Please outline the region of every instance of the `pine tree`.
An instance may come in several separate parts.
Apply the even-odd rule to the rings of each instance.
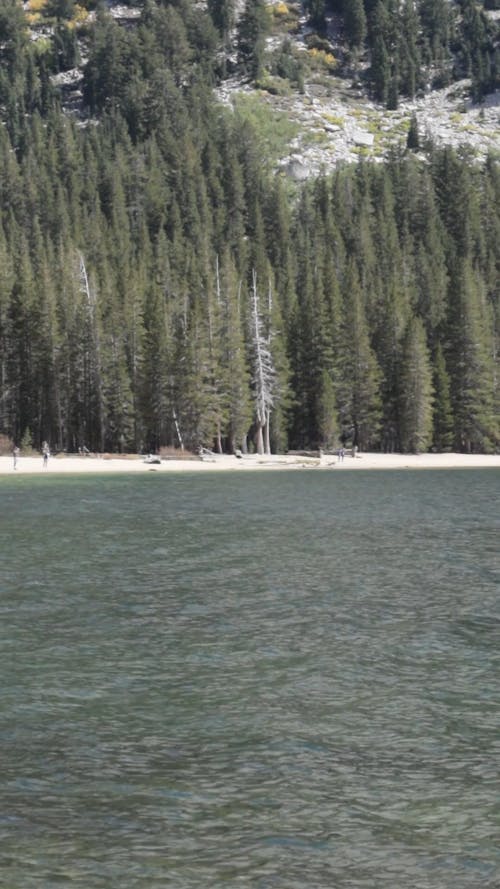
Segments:
[[[34,273],[33,292],[34,305],[31,314],[36,326],[31,335],[32,369],[39,415],[37,426],[32,426],[40,440],[46,440],[54,447],[60,449],[64,446],[60,381],[60,361],[61,339],[57,315],[56,289],[57,285],[53,277],[54,259],[52,247],[43,242],[39,232],[38,242],[33,249],[33,269]]]
[[[102,389],[104,414],[105,448],[110,451],[128,452],[134,449],[134,432],[133,399],[130,376],[128,372],[125,347],[125,338],[123,333],[113,325],[113,329],[105,331],[103,339],[103,363],[102,367],[103,383]]]
[[[348,44],[352,50],[361,51],[367,34],[367,23],[363,0],[349,0],[344,5],[344,22]]]
[[[326,9],[326,4],[325,0],[307,0],[306,5],[311,25],[319,31],[324,32],[326,21],[325,17]]]
[[[350,261],[347,268],[344,286],[344,303],[342,325],[341,378],[339,382],[337,400],[342,437],[352,436],[353,444],[364,450],[370,447],[376,447],[379,441],[381,414],[381,407],[379,391],[381,374],[374,354],[370,346],[368,328],[364,311],[359,280],[354,263]]]
[[[237,28],[238,54],[238,60],[245,73],[253,80],[257,80],[261,76],[264,64],[265,38],[269,28],[269,22],[267,8],[265,0],[246,0],[243,13],[239,20]]]
[[[171,366],[173,352],[171,306],[169,297],[172,285],[167,243],[164,233],[160,232],[156,243],[152,260],[149,282],[145,289],[144,310],[142,332],[142,352],[143,358],[140,370],[140,400],[141,422],[143,430],[143,446],[149,451],[156,452],[164,445],[177,443],[170,393]]]
[[[337,406],[336,401],[335,386],[331,375],[327,369],[323,369],[320,377],[317,395],[317,417],[318,439],[319,445],[324,449],[329,450],[333,448],[337,442],[338,438]]]
[[[22,75],[23,57],[28,41],[28,36],[23,8],[16,0],[4,0],[0,9],[0,59],[7,78],[7,83],[14,87],[16,78]],[[0,95],[4,102],[7,95]],[[4,89],[8,89],[6,83]]]
[[[217,290],[221,308],[220,345],[221,355],[222,390],[227,419],[225,431],[230,453],[234,453],[238,448],[242,448],[252,421],[252,405],[250,387],[250,373],[247,365],[242,300],[242,281],[238,277],[234,264],[227,249],[220,262],[216,262]]]
[[[115,109],[119,106],[129,79],[129,69],[127,65],[127,39],[120,27],[112,21],[111,17],[104,15],[98,15],[96,25],[93,30],[88,59],[84,69],[83,90],[83,99],[92,112],[101,111],[108,108]]]
[[[80,367],[82,392],[81,393],[83,412],[78,431],[87,441],[87,446],[94,450],[101,452],[105,450],[105,425],[103,355],[101,321],[97,288],[89,276],[85,259],[82,253],[78,252],[75,258],[75,272],[78,282],[78,289],[82,303],[82,309],[79,318],[83,324],[81,331],[83,350]]]
[[[418,121],[415,113],[413,113],[410,119],[410,126],[408,132],[406,145],[407,144],[407,149],[417,151],[420,149],[420,138],[419,134]]]
[[[245,183],[243,172],[244,163],[239,152],[236,135],[232,127],[227,121],[223,120],[221,124],[220,142],[221,146],[221,180],[225,198],[224,205],[225,210],[223,223],[222,242],[216,245],[221,250],[227,244],[236,259],[238,272],[242,274],[247,264],[247,253],[248,249],[245,226],[246,206]],[[235,126],[238,131],[241,123],[236,117]],[[239,136],[243,137],[243,126]]]
[[[322,223],[315,209],[312,192],[306,187],[297,214],[297,246],[296,251],[297,273],[296,287],[297,301],[291,323],[293,386],[295,397],[292,430],[292,438],[299,447],[318,446],[319,432],[317,422],[317,400],[322,373],[325,369],[331,373],[333,368],[333,361],[328,336],[326,305],[322,276],[326,246],[317,228]]]
[[[228,51],[230,47],[230,35],[235,23],[235,5],[234,0],[208,0],[208,9],[214,25],[220,35],[224,52]]]
[[[450,395],[450,382],[442,347],[440,343],[436,347],[434,363],[433,385],[434,391],[433,420],[433,445],[436,451],[443,452],[450,451],[453,443],[453,416]]]
[[[375,315],[371,305],[371,317],[373,321],[372,343],[383,375],[381,386],[383,406],[382,442],[384,450],[391,451],[399,449],[400,361],[402,340],[410,315],[410,299],[412,282],[405,273],[396,223],[395,203],[392,183],[385,170],[375,174],[373,199],[376,210],[373,217],[373,239],[378,238],[377,247],[377,310]]]
[[[0,224],[0,429],[11,437],[14,433],[14,401],[12,389],[12,382],[9,373],[9,364],[8,357],[11,346],[11,336],[9,320],[9,312],[12,290],[14,283],[14,270],[3,228]]]
[[[440,217],[433,182],[426,167],[410,159],[418,178],[413,178],[406,183],[406,189],[409,196],[409,208],[408,223],[412,238],[411,251],[414,261],[415,282],[413,308],[422,319],[426,328],[429,347],[434,354],[436,343],[444,330],[442,325],[446,315],[447,307],[448,276],[446,252],[447,234],[443,221]]]
[[[46,0],[45,6],[43,8],[43,13],[45,16],[55,18],[59,20],[68,20],[73,17],[75,4],[75,0]]]
[[[296,275],[296,266],[292,236],[292,228],[291,209],[287,200],[283,183],[280,178],[276,178],[270,189],[264,208],[265,233],[267,252],[274,274],[276,292],[283,319],[284,330],[288,331],[291,318],[295,309],[296,299],[295,285]]]
[[[420,78],[419,74],[421,63],[418,45],[419,33],[419,24],[416,5],[413,0],[405,0],[401,13],[401,27],[400,50],[399,54],[400,60],[400,87],[402,92],[413,99]]]
[[[448,335],[449,339],[448,362],[450,369],[450,392],[454,416],[454,445],[458,450],[471,453],[491,450],[498,446],[499,437],[498,420],[495,409],[495,353],[491,332],[492,328],[490,310],[486,302],[481,281],[467,260],[462,260],[455,269],[450,286],[450,309]]]
[[[181,318],[177,318],[176,347],[173,366],[174,370],[173,406],[182,438],[181,442],[188,448],[195,451],[202,446],[212,446],[216,438],[220,423],[220,396],[214,385],[207,326],[199,299],[187,306],[186,327]]]
[[[426,451],[430,445],[432,437],[432,373],[423,324],[419,318],[411,317],[402,343],[401,358],[400,403],[399,415],[400,419],[400,434],[401,448],[403,452],[420,453]]]
[[[370,71],[375,97],[378,101],[385,105],[388,100],[391,76],[391,66],[390,51],[388,46],[390,25],[386,8],[383,2],[379,0],[374,12],[371,31],[372,49]]]
[[[482,237],[478,196],[473,170],[461,160],[452,148],[447,147],[441,151],[434,152],[432,156],[432,172],[439,209],[446,231],[445,244],[448,265],[450,272],[458,261],[465,256],[473,257]],[[469,209],[465,215],[462,211],[465,205]]]
[[[275,382],[273,396],[274,404],[266,430],[267,436],[267,451],[279,452],[287,451],[289,431],[289,416],[292,398],[290,386],[290,365],[287,349],[286,333],[284,319],[271,270],[269,268],[266,314],[266,331],[273,365],[275,373]]]
[[[10,385],[9,395],[12,399],[13,414],[12,419],[12,437],[19,442],[26,428],[30,427],[38,442],[39,436],[39,412],[36,398],[37,383],[32,345],[32,337],[37,324],[33,304],[34,285],[33,270],[30,258],[28,244],[22,233],[16,227],[13,232],[14,237],[10,245],[13,258],[13,264],[16,271],[8,307],[7,324],[9,335],[6,375]]]

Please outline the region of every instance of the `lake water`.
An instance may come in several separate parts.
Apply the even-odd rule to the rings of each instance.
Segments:
[[[306,470],[239,474],[3,478],[0,482],[0,884],[10,889],[77,887],[84,889],[240,889],[474,889],[500,886],[500,742],[499,471],[491,470],[420,472],[354,472]]]

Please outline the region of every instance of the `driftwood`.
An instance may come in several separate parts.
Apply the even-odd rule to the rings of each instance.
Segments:
[[[300,457],[319,458],[321,457],[321,452],[318,450],[291,450],[286,452],[288,456]]]

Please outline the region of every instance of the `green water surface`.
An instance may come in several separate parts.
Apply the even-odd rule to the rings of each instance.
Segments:
[[[239,889],[473,889],[500,886],[500,744],[499,471],[334,472],[304,471],[239,474],[3,478],[0,486],[0,885],[13,889],[75,886],[84,889]]]

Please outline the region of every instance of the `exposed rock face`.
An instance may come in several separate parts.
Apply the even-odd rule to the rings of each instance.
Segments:
[[[374,136],[372,133],[361,131],[355,131],[355,129],[352,133],[352,140],[356,146],[373,147],[374,143]]]
[[[283,168],[291,178],[292,178],[296,181],[302,181],[309,178],[311,172],[307,164],[305,164],[300,156],[292,156],[283,163]]]
[[[132,21],[140,18],[142,11],[140,7],[131,7],[113,3],[114,2],[108,2],[109,14],[115,19],[121,21]]]
[[[482,105],[474,105],[470,100],[470,81],[464,80],[442,90],[430,91],[412,101],[401,102],[397,111],[391,111],[370,101],[358,86],[348,79],[333,76],[321,78],[312,76],[305,84],[303,93],[282,96],[260,91],[259,96],[272,109],[285,114],[299,125],[299,133],[290,143],[288,151],[277,165],[294,179],[299,180],[325,172],[343,162],[353,162],[362,156],[374,161],[382,161],[394,146],[405,146],[411,118],[416,118],[421,139],[468,150],[472,158],[481,161],[491,152],[500,154],[500,91],[486,98]],[[251,93],[252,87],[234,78],[223,83],[216,92],[221,102],[231,105],[235,93]],[[309,30],[306,17],[301,16],[299,33],[291,38],[296,51],[306,51],[305,37]],[[337,18],[328,21],[328,37],[332,42],[334,55],[340,35]],[[275,48],[276,36],[269,40],[269,49]],[[490,12],[491,17],[500,17],[500,12]]]
[[[382,161],[393,146],[405,145],[411,117],[416,118],[421,139],[431,138],[434,142],[468,150],[472,158],[483,160],[489,152],[500,154],[500,91],[487,97],[481,106],[473,105],[469,99],[470,82],[465,80],[442,90],[431,91],[413,101],[401,102],[397,111],[390,111],[370,101],[353,81],[329,74],[321,76],[316,73],[309,77],[301,94],[297,91],[286,95],[276,95],[260,90],[258,96],[272,110],[282,113],[297,124],[298,133],[286,148],[277,166],[298,182],[332,169],[340,163],[355,161],[361,156],[374,161]],[[63,90],[65,108],[85,125],[87,121],[81,93],[82,68],[77,68],[53,76],[53,82]],[[232,106],[236,95],[256,93],[251,85],[235,77],[224,81],[215,92],[222,103]],[[141,9],[107,0],[110,15],[125,26],[132,26],[141,14]],[[305,37],[310,30],[305,16],[301,16],[299,32],[291,38],[296,52],[307,52]],[[328,22],[328,34],[334,53],[341,53],[338,17],[331,16]],[[268,40],[270,50],[280,44],[283,38],[275,35]],[[237,15],[243,10],[245,0],[237,0]],[[32,33],[32,39],[43,36],[47,28]],[[500,11],[489,11],[491,17],[500,18]],[[95,18],[95,12],[90,12],[89,19]]]
[[[474,105],[467,97],[469,82],[465,81],[446,89],[430,93],[424,97],[401,104],[397,111],[390,111],[367,100],[355,98],[348,103],[345,98],[346,84],[342,84],[337,95],[332,88],[332,96],[318,95],[318,91],[307,86],[304,94],[286,98],[263,93],[260,98],[276,111],[283,113],[298,123],[300,130],[289,146],[289,152],[279,161],[279,167],[296,179],[312,176],[331,169],[341,162],[354,162],[361,156],[380,162],[395,145],[405,145],[411,117],[415,115],[422,140],[429,139],[438,144],[467,149],[473,158],[481,161],[491,152],[500,154],[500,92],[490,95],[481,106]],[[247,84],[239,86],[234,80],[231,85],[224,84],[218,92],[219,97],[225,104],[231,104],[233,95],[238,92],[251,92]]]

